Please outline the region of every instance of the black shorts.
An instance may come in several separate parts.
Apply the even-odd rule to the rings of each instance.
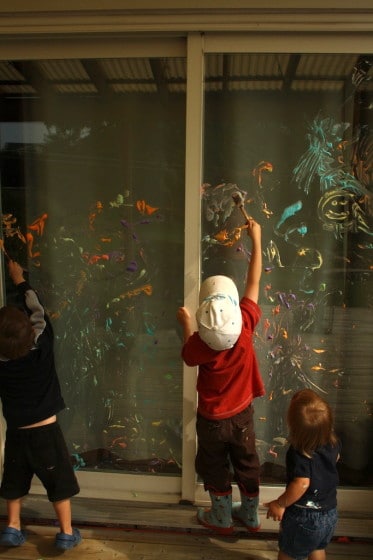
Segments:
[[[255,408],[251,405],[241,412],[230,418],[219,420],[209,420],[197,414],[197,422],[198,449],[195,464],[196,471],[203,479],[205,489],[217,492],[227,492],[231,490],[232,477],[246,495],[255,496],[259,493],[259,482],[260,466],[255,444],[255,437],[253,416]],[[230,471],[232,466],[234,473]]]
[[[48,499],[52,502],[67,499],[78,493],[80,489],[72,465],[71,459],[59,424],[55,422],[44,426],[22,429],[8,429],[6,433],[4,460],[4,471],[0,489],[0,495],[7,500],[18,499],[28,494],[34,474],[38,477],[47,491]]]

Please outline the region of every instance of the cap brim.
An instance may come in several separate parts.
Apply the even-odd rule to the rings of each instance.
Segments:
[[[232,279],[226,276],[222,275],[216,275],[206,278],[201,285],[199,295],[199,306],[206,298],[216,294],[224,294],[231,297],[238,302],[239,300],[239,294],[236,285]]]

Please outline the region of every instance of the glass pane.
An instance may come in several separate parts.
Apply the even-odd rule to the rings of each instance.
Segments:
[[[242,294],[251,243],[243,229],[245,219],[233,202],[232,193],[242,191],[246,209],[262,226],[264,266],[260,299],[263,315],[256,333],[255,345],[266,387],[266,396],[255,401],[257,445],[262,467],[261,483],[283,482],[287,431],[285,416],[290,398],[296,390],[307,387],[316,390],[332,404],[336,417],[336,428],[344,447],[339,467],[342,485],[372,485],[372,376],[373,351],[372,340],[373,315],[372,266],[373,232],[372,176],[373,150],[372,109],[373,101],[373,56],[340,54],[214,54],[206,57],[205,92],[204,163],[202,197],[202,263],[203,277],[218,273],[233,276]]]
[[[176,331],[175,308],[183,299],[185,105],[185,59],[116,59],[89,61],[69,60],[1,63],[1,194],[4,248],[7,254],[27,268],[31,283],[39,292],[53,320],[57,366],[67,407],[60,418],[76,468],[181,475],[182,364],[180,358],[181,341]],[[12,302],[14,291],[7,278],[7,299]]]

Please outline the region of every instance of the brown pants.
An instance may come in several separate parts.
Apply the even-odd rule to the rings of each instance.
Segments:
[[[233,417],[221,420],[209,420],[198,414],[197,419],[197,426],[198,448],[195,464],[196,471],[203,479],[205,490],[222,493],[230,491],[232,479],[236,481],[243,493],[249,495],[257,495],[259,491],[259,472],[260,468],[259,461],[255,446],[255,436],[253,418],[254,408],[251,404],[248,408]]]

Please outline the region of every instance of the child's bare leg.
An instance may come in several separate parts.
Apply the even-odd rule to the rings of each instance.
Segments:
[[[326,560],[326,554],[325,550],[315,550],[317,551],[313,551],[308,557],[308,560]],[[278,560],[294,560],[290,557],[286,554],[280,551],[279,550],[278,556]]]
[[[7,500],[8,526],[18,530],[22,529],[21,528],[21,521],[20,517],[21,513],[22,498],[12,500]]]
[[[294,559],[283,552],[279,551],[278,556],[278,560],[292,560]]]
[[[311,560],[325,560],[326,558],[326,554],[325,550],[315,550],[309,555],[308,559]]]
[[[53,502],[53,506],[59,522],[61,532],[67,534],[72,535],[73,533],[71,522],[71,504],[70,499]]]

